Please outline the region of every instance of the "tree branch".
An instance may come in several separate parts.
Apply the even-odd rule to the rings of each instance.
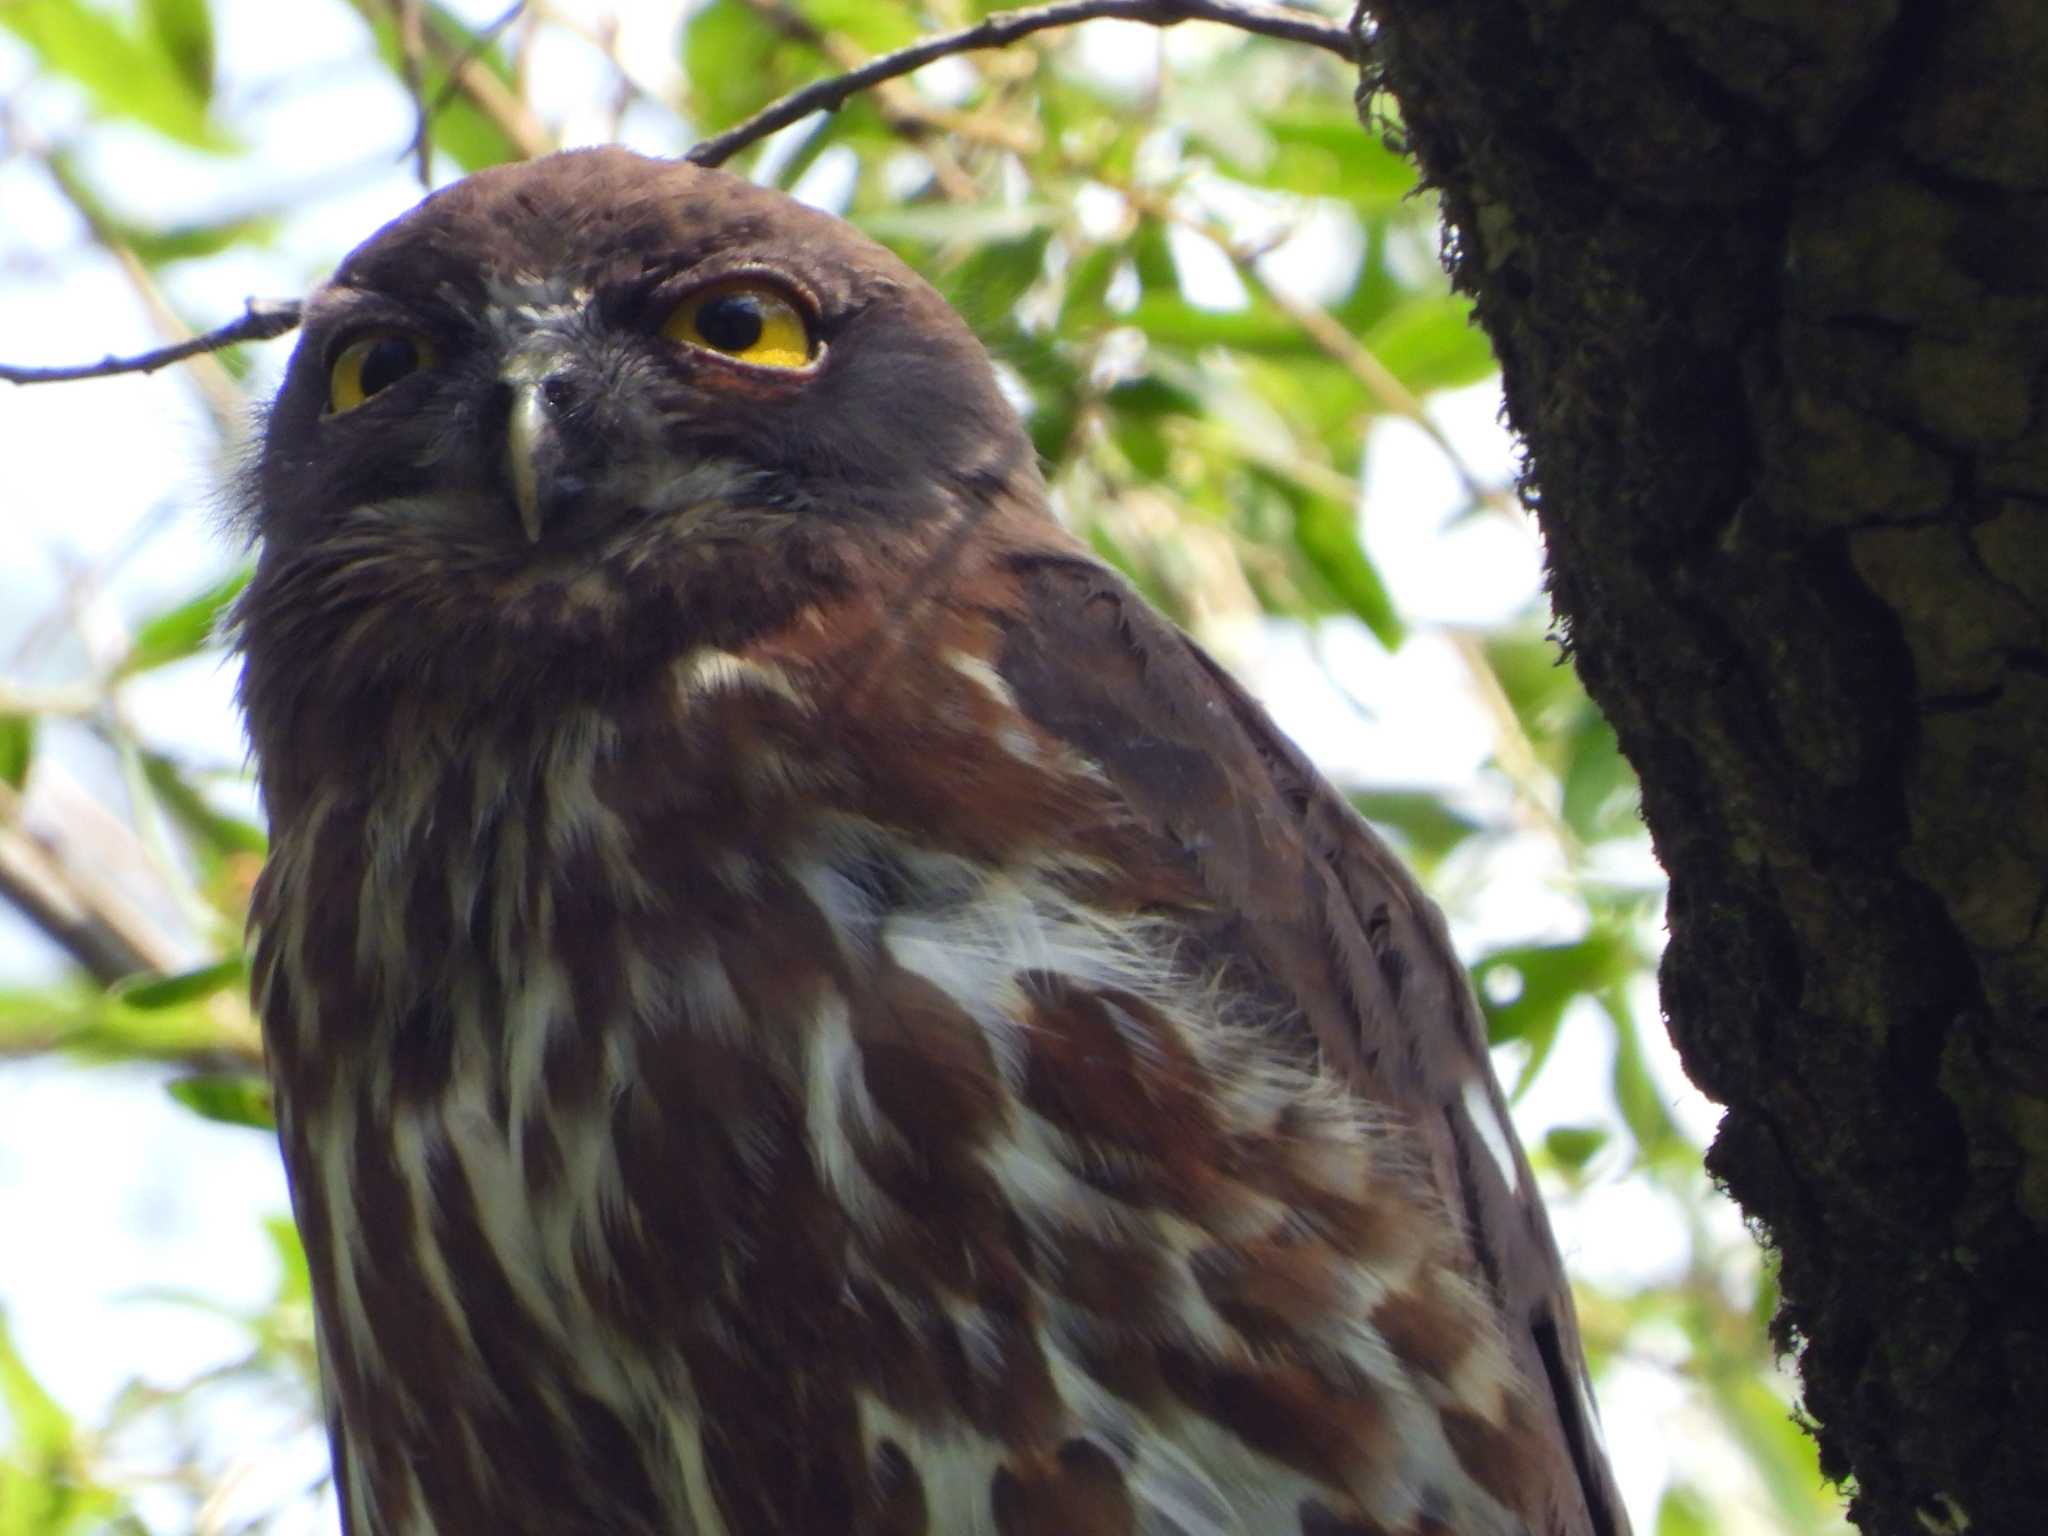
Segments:
[[[1165,28],[1190,20],[1212,21],[1240,30],[1319,47],[1355,63],[1358,47],[1345,28],[1315,16],[1244,0],[1055,0],[1052,4],[996,14],[973,26],[933,37],[869,61],[860,67],[798,89],[730,129],[698,144],[683,157],[694,164],[716,167],[747,146],[817,111],[832,111],[863,90],[910,73],[938,59],[961,53],[1004,47],[1034,33],[1094,19],[1121,19]]]
[[[32,837],[21,824],[19,796],[9,787],[0,783],[0,898],[10,903],[104,987],[136,974],[164,974],[177,970],[183,957],[177,945],[122,893],[66,861]]]
[[[274,339],[299,326],[304,307],[300,301],[249,299],[243,315],[223,325],[180,342],[128,357],[108,356],[93,364],[46,367],[30,367],[0,364],[0,380],[17,385],[72,381],[134,373],[151,373],[178,362],[241,343]]]

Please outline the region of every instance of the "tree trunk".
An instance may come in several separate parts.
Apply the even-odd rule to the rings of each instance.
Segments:
[[[1780,1344],[1795,1351],[1827,1471],[1853,1480],[1852,1516],[1867,1533],[2033,1533],[2048,1527],[2048,453],[2048,7],[2035,0],[1368,0],[1369,88],[1390,92],[1427,177],[1443,193],[1450,261],[1498,349],[1568,648],[1642,778],[1645,816],[1672,881],[1664,1007],[1689,1072],[1728,1111],[1708,1161],[1781,1256]]]

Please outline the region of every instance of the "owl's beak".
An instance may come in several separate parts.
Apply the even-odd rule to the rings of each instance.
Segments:
[[[538,544],[542,530],[538,458],[542,443],[550,429],[551,414],[540,380],[514,380],[506,437],[506,468],[522,527],[530,543]]]

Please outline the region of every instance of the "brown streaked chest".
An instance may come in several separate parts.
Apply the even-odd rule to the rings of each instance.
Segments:
[[[539,730],[478,731],[459,751],[398,747],[371,777],[326,786],[279,833],[257,906],[256,983],[278,1080],[281,1128],[313,1275],[345,1484],[360,1530],[450,1530],[449,1510],[512,1512],[521,1498],[554,1511],[560,1529],[720,1530],[702,1459],[704,1377],[743,1382],[825,1357],[816,1330],[845,1297],[850,1153],[831,1084],[849,1067],[849,998],[873,998],[876,968],[962,994],[987,991],[1027,961],[1072,962],[1095,935],[1019,893],[1047,860],[1085,883],[1090,837],[1107,834],[1101,786],[1017,714],[974,632],[886,671],[820,664],[796,641],[752,655],[703,650],[677,659],[646,694],[565,710]],[[917,1047],[959,1068],[932,1076],[925,1106],[942,1115],[947,1094],[984,1114],[996,1090],[987,1047],[938,1029]],[[419,1425],[443,1424],[424,1459]]]

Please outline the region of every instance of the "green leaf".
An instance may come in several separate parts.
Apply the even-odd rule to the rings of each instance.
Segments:
[[[118,1001],[128,1008],[143,1011],[166,1009],[245,985],[246,967],[239,955],[209,965],[174,975],[121,984],[114,993]]]
[[[1112,321],[1106,302],[1107,291],[1123,258],[1120,248],[1112,245],[1095,245],[1087,248],[1072,260],[1066,272],[1059,323],[1061,334],[1078,341],[1088,338],[1096,329]]]
[[[213,584],[192,597],[144,622],[117,674],[129,677],[194,655],[214,639],[224,615],[246,585],[251,573],[246,567]]]
[[[1049,221],[1018,236],[988,239],[940,277],[939,286],[943,294],[977,331],[1010,316],[1019,302],[1044,273],[1045,257],[1052,233]]]
[[[696,129],[705,136],[730,127],[766,106],[794,83],[798,46],[768,26],[761,15],[740,0],[714,0],[692,14],[684,30],[683,65],[690,89],[689,105]]]
[[[86,1456],[74,1421],[29,1369],[15,1345],[4,1313],[0,1313],[0,1422],[8,1427],[7,1439],[0,1443],[0,1536],[78,1536],[107,1531],[124,1513],[119,1495],[93,1482],[85,1469]]]
[[[1128,243],[1127,250],[1143,290],[1176,295],[1180,292],[1177,265],[1172,255],[1165,225],[1155,217],[1142,218]]]
[[[238,245],[268,244],[280,220],[271,215],[163,226],[144,225],[128,218],[103,196],[81,168],[78,156],[63,150],[53,150],[46,163],[68,198],[84,213],[97,232],[109,243],[125,246],[147,265],[206,257]]]
[[[1660,1501],[1656,1517],[1655,1536],[1714,1536],[1716,1529],[1710,1505],[1698,1490],[1687,1484],[1675,1483],[1666,1488]]]
[[[177,1079],[168,1085],[168,1091],[174,1099],[203,1117],[221,1123],[273,1131],[276,1125],[269,1083],[259,1076],[240,1074],[198,1074]]]
[[[1391,597],[1361,542],[1355,506],[1313,493],[1293,482],[1260,470],[1259,477],[1279,490],[1294,512],[1294,538],[1298,549],[1344,607],[1364,623],[1379,642],[1390,651],[1398,648],[1405,637],[1405,628],[1397,614]]]
[[[1170,445],[1155,416],[1113,416],[1110,428],[1111,438],[1137,475],[1148,481],[1161,481],[1168,477]]]
[[[1386,211],[1399,206],[1417,188],[1417,167],[1365,130],[1347,101],[1333,110],[1309,108],[1279,112],[1263,123],[1275,143],[1277,153],[1258,179],[1265,186],[1312,196],[1338,197],[1363,210]]]
[[[1639,798],[1634,772],[1621,753],[1613,728],[1589,701],[1565,737],[1561,813],[1567,825],[1584,844],[1638,831],[1639,825],[1635,813]]]
[[[888,243],[905,242],[954,243],[968,248],[989,241],[1019,241],[1049,229],[1055,212],[1046,204],[1028,203],[994,210],[976,205],[922,204],[881,209],[863,215],[859,223],[867,233]]]
[[[1377,825],[1394,830],[1411,856],[1427,866],[1436,863],[1483,828],[1481,823],[1453,809],[1440,795],[1422,791],[1370,791],[1354,793],[1348,798],[1361,814]]]
[[[1608,1131],[1599,1127],[1557,1126],[1547,1132],[1544,1141],[1546,1152],[1562,1167],[1574,1173],[1580,1172],[1608,1141]]]
[[[269,1216],[264,1219],[264,1226],[280,1266],[281,1276],[276,1299],[281,1304],[310,1303],[311,1294],[309,1266],[297,1229],[288,1216]]]
[[[1723,1370],[1709,1379],[1723,1421],[1746,1452],[1777,1506],[1787,1530],[1814,1530],[1831,1517],[1838,1517],[1839,1505],[1821,1477],[1817,1450],[1811,1437],[1794,1419],[1789,1405],[1773,1390],[1766,1375],[1750,1370]]]
[[[1105,402],[1120,414],[1157,418],[1171,415],[1196,416],[1203,412],[1202,399],[1190,390],[1155,374],[1142,374],[1115,384],[1105,395]]]
[[[200,850],[216,859],[235,854],[262,855],[267,849],[267,837],[261,828],[216,810],[185,777],[182,766],[164,754],[144,750],[142,757],[143,775],[165,811],[200,845]]]
[[[1494,374],[1498,367],[1486,336],[1471,320],[1471,302],[1462,296],[1438,292],[1414,297],[1394,308],[1366,332],[1361,341],[1409,390],[1418,394],[1475,383]]]
[[[11,1430],[13,1447],[33,1460],[54,1459],[69,1449],[74,1427],[69,1415],[32,1374],[15,1345],[4,1313],[0,1313],[0,1405],[4,1405]]]
[[[419,95],[433,109],[428,138],[434,149],[447,154],[466,172],[518,159],[518,147],[497,122],[460,92],[448,92],[448,70],[436,63],[433,50],[420,60]],[[449,47],[510,85],[512,77],[501,48],[487,41],[449,8],[431,1],[423,7],[422,27],[446,41]],[[396,79],[402,79],[404,50],[394,6],[383,0],[351,0],[352,6],[370,28],[379,56]]]
[[[1173,293],[1162,293],[1147,289],[1127,319],[1157,344],[1195,349],[1221,347],[1264,355],[1305,356],[1315,352],[1314,346],[1296,322],[1268,301],[1256,299],[1240,310],[1211,310],[1199,308]]]
[[[900,4],[884,4],[871,0],[801,0],[800,11],[820,31],[839,34],[853,41],[870,54],[890,52],[916,41],[923,31],[909,8]]]
[[[1416,168],[1363,128],[1348,101],[1283,109],[1255,120],[1246,138],[1204,131],[1209,113],[1191,112],[1186,121],[1190,131],[1232,176],[1261,188],[1312,197],[1342,199],[1361,211],[1382,212],[1398,208],[1417,186]],[[1232,126],[1245,122],[1241,113]],[[1255,147],[1263,140],[1263,154]]]
[[[32,716],[7,714],[0,716],[0,781],[17,791],[24,787],[32,761],[36,723]]]
[[[1511,946],[1491,952],[1476,962],[1473,971],[1488,1021],[1490,1041],[1497,1044],[1520,1039],[1545,1052],[1555,1035],[1566,1006],[1577,997],[1598,994],[1629,979],[1639,963],[1634,948],[1621,933],[1597,928],[1579,941],[1562,944]]]
[[[249,1049],[248,1040],[234,1038],[211,998],[194,999],[178,1006],[155,1009],[131,1009],[97,988],[69,980],[51,987],[0,992],[0,1046],[9,1056],[54,1051],[87,1062],[188,1060],[198,1052]]]
[[[1549,765],[1556,767],[1552,754],[1544,751],[1581,709],[1590,707],[1577,678],[1553,639],[1543,634],[1520,630],[1486,636],[1482,646],[1483,655],[1513,710],[1517,721]]]
[[[1084,391],[1082,374],[1064,350],[1044,337],[1028,333],[1011,323],[996,328],[983,338],[994,356],[1014,371],[1032,395],[1027,424],[1037,451],[1052,470],[1057,468],[1071,448]]]
[[[130,119],[188,147],[216,153],[236,149],[235,141],[210,118],[206,91],[197,89],[189,73],[193,61],[172,56],[165,38],[137,36],[113,16],[80,0],[12,0],[0,7],[0,23],[21,38],[45,69],[78,82],[102,116]]]
[[[207,0],[145,0],[142,11],[144,26],[177,72],[201,102],[210,102],[214,89],[215,35]]]
[[[1622,990],[1617,987],[1599,997],[1600,1004],[1613,1021],[1616,1031],[1616,1052],[1613,1070],[1615,1102],[1646,1160],[1653,1162],[1680,1160],[1690,1161],[1696,1153],[1672,1119],[1663,1093],[1649,1071],[1636,1020]]]

